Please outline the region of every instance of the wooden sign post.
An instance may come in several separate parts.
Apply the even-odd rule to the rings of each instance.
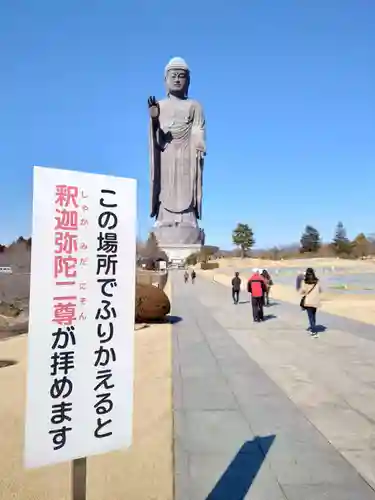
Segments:
[[[80,459],[76,459],[72,461],[72,500],[86,500],[86,495],[87,473],[87,458],[81,458]]]

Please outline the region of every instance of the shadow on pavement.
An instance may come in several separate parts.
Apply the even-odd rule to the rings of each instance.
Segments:
[[[8,366],[13,366],[17,364],[17,361],[13,360],[6,360],[0,359],[0,369],[3,368],[10,367]]]
[[[145,323],[136,323],[135,326],[134,330],[137,331],[145,329],[150,327],[150,325]]]
[[[275,435],[263,437],[256,437],[254,440],[245,442],[217,483],[213,489],[206,498],[206,500],[240,500],[244,499],[261,467],[272,444],[275,439]]]
[[[278,317],[273,314],[265,314],[264,317],[264,321],[267,321],[272,319],[276,319]]]
[[[280,303],[276,302],[270,302],[267,306],[263,306],[266,308],[280,305]],[[250,300],[241,300],[237,303],[240,304],[250,304]]]
[[[315,329],[317,333],[322,333],[326,331],[327,329],[328,328],[323,325],[316,325]]]
[[[175,324],[180,322],[183,319],[179,316],[178,316],[171,315],[167,316],[167,322],[171,324]]]
[[[149,321],[145,324],[141,323],[136,323],[136,324],[142,325],[142,328],[137,328],[139,329],[146,328],[154,324],[174,324],[178,323],[182,321],[182,317],[173,315],[168,315],[159,320],[155,320]]]

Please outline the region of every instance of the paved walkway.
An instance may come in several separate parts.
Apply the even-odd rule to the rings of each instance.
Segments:
[[[335,328],[335,317],[329,317],[330,328],[317,339],[311,339],[304,330],[306,319],[295,306],[280,304],[268,308],[269,320],[262,324],[252,325],[250,306],[246,302],[235,307],[231,302],[229,289],[199,277],[195,285],[183,285],[182,274],[173,275],[173,314],[182,319],[173,325],[173,391],[175,426],[175,500],[286,500],[375,500],[375,491],[369,486],[375,473],[375,422],[369,414],[375,407],[375,371],[373,367],[375,344],[368,330],[362,337],[340,330],[342,322]],[[357,331],[361,334],[361,324],[357,323]]]

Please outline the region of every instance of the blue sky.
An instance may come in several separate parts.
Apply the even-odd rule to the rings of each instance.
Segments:
[[[171,56],[183,56],[192,70],[190,95],[202,103],[206,113],[208,154],[205,167],[203,221],[208,243],[231,249],[231,232],[237,222],[246,222],[254,229],[258,247],[297,241],[305,225],[311,224],[318,228],[325,239],[330,239],[337,221],[342,219],[351,237],[362,231],[375,233],[375,2],[370,0],[235,0],[228,2],[193,0],[189,2],[134,0],[2,0],[0,4],[0,164],[1,168],[0,241],[8,242],[20,235],[29,235],[31,227],[32,165],[42,165],[131,177],[139,181],[139,233],[145,237],[152,223],[149,217],[149,181],[147,125],[147,96],[164,97],[163,70]]]

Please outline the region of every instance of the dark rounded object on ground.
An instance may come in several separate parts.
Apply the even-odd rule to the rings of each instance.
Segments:
[[[168,279],[168,272],[151,271],[144,269],[137,269],[136,276],[136,280],[137,284],[147,285],[156,284],[158,285],[158,287],[164,290]]]
[[[135,314],[135,322],[150,322],[163,320],[170,311],[170,302],[168,297],[163,290],[152,285],[137,284],[136,287]]]

